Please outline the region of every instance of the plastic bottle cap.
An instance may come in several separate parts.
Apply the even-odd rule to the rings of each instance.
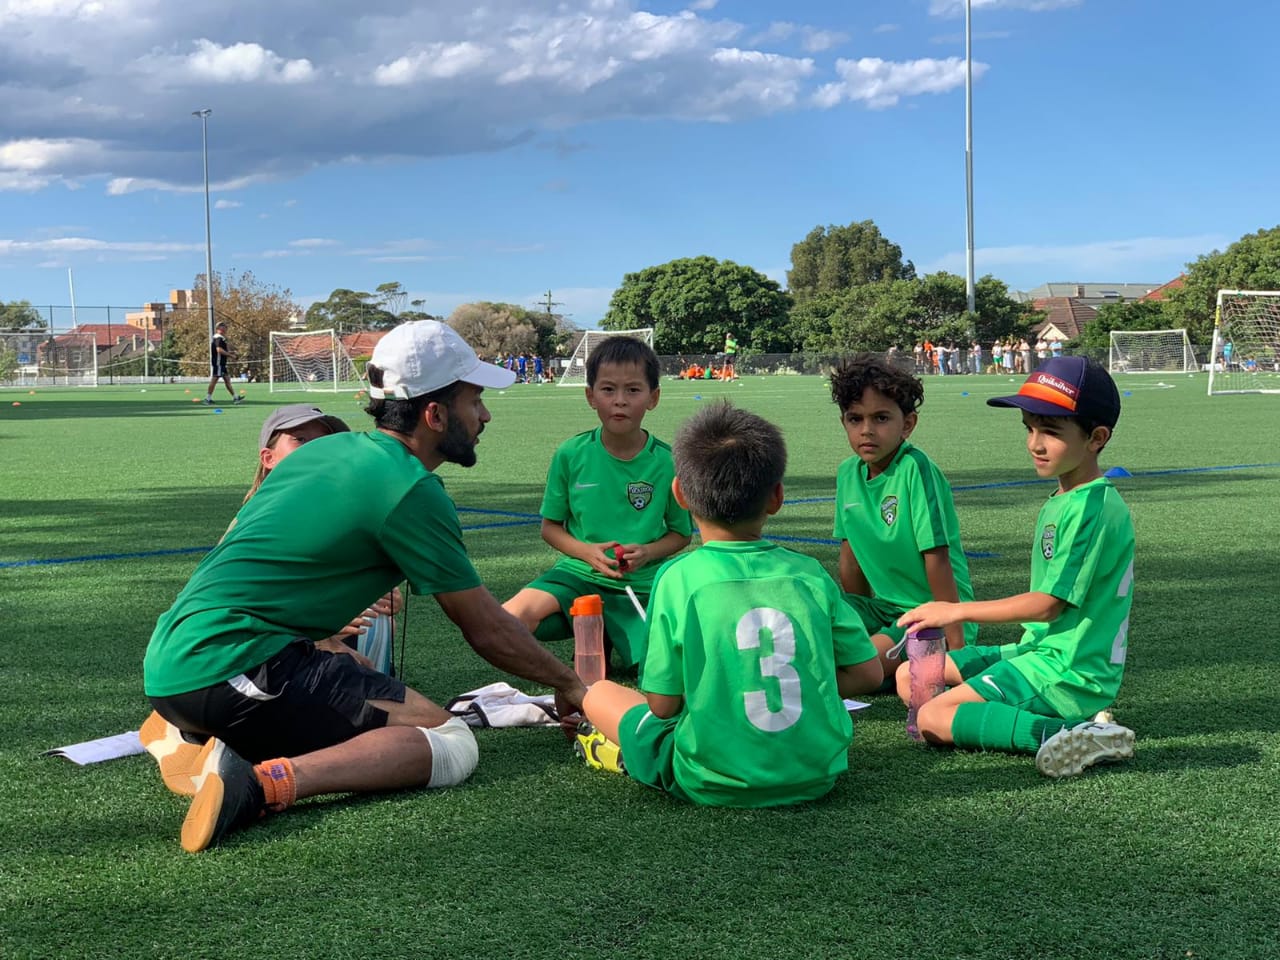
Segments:
[[[578,597],[570,607],[570,616],[593,615],[602,615],[603,611],[602,599],[600,595],[593,594]]]

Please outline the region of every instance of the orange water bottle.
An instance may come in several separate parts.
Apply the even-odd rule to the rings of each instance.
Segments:
[[[574,666],[576,672],[584,684],[589,685],[605,677],[605,663],[603,639],[603,612],[602,599],[598,594],[579,596],[571,606],[570,613],[572,617],[575,643]]]

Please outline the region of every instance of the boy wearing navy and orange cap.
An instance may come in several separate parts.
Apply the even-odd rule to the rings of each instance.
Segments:
[[[1056,477],[1059,485],[1039,513],[1033,546],[1030,591],[993,601],[929,602],[903,614],[898,624],[912,630],[964,622],[991,623],[1022,622],[1025,631],[1019,642],[996,646],[971,646],[947,653],[946,680],[951,688],[919,709],[919,729],[931,744],[1035,753],[1039,772],[1054,778],[1074,775],[1099,762],[1132,757],[1134,732],[1111,722],[1107,709],[1114,702],[1123,676],[1133,581],[1134,533],[1130,512],[1113,484],[1100,471],[1097,458],[1112,436],[1120,411],[1119,393],[1109,374],[1096,362],[1080,357],[1051,357],[1031,373],[1016,395],[988,400],[990,406],[1020,408],[1034,469],[1041,478]],[[908,663],[898,669],[898,687],[905,700],[910,686]]]

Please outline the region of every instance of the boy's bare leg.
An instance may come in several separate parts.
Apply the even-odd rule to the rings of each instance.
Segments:
[[[619,728],[622,717],[631,709],[647,702],[644,696],[640,692],[608,680],[600,680],[589,687],[583,702],[583,712],[594,727],[615,744],[619,743]]]
[[[560,611],[559,602],[555,596],[542,590],[526,587],[519,591],[502,605],[503,609],[521,621],[529,631],[533,632],[544,619]]]

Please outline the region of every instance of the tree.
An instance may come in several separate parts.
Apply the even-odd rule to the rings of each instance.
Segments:
[[[1169,327],[1186,327],[1193,341],[1202,344],[1211,343],[1217,293],[1219,289],[1280,290],[1280,226],[1246,235],[1223,251],[1215,251],[1201,256],[1187,266],[1183,287],[1170,294]]]
[[[726,334],[733,331],[742,349],[760,352],[790,352],[793,347],[789,321],[790,300],[776,282],[749,267],[704,256],[673,261],[625,275],[600,326],[606,330],[653,327],[655,350],[660,354],[706,354],[722,350]]]
[[[791,253],[792,266],[787,275],[788,291],[798,304],[822,293],[841,293],[858,285],[916,278],[915,267],[910,261],[903,261],[901,248],[883,236],[872,220],[866,220],[843,226],[814,227],[803,241],[793,245]]]
[[[0,301],[0,331],[7,332],[18,332],[43,329],[47,326],[46,322],[35,308],[26,300],[9,301],[8,303]]]
[[[269,355],[269,333],[288,329],[290,318],[300,312],[290,293],[260,281],[250,272],[220,274],[215,271],[213,277],[215,320],[229,323],[228,340],[235,357],[230,366],[233,375],[246,368],[253,373],[263,374]],[[208,372],[209,338],[205,277],[198,274],[194,286],[193,307],[177,315],[170,328],[186,374]]]
[[[922,339],[967,341],[975,337],[984,342],[1007,335],[1022,336],[1038,318],[1031,305],[1011,300],[1006,285],[988,274],[977,281],[975,288],[975,314],[968,314],[964,278],[942,271],[922,277],[854,286],[841,293],[822,293],[797,306],[792,315],[793,332],[806,351],[821,352],[865,350],[883,351],[894,345],[907,349]]]
[[[341,288],[334,289],[326,301],[313,303],[306,311],[304,320],[306,328],[310,330],[334,329],[341,333],[363,330],[385,330],[393,328],[399,322],[396,314],[384,308],[378,295]]]
[[[511,353],[528,353],[539,356],[549,357],[556,354],[569,329],[563,318],[553,314],[533,311],[515,304],[486,302],[462,304],[452,312],[445,322],[452,327],[482,355],[490,357]]]
[[[398,281],[380,283],[375,289],[376,301],[379,306],[397,317],[401,314],[408,298],[408,293]]]
[[[4,343],[0,341],[0,382],[11,380],[13,379],[18,367],[18,354]]]
[[[1104,304],[1099,307],[1095,317],[1087,323],[1081,333],[1072,343],[1073,348],[1106,352],[1110,346],[1110,331],[1115,330],[1158,330],[1181,326],[1177,310],[1169,300],[1149,301],[1135,300],[1130,302]]]

